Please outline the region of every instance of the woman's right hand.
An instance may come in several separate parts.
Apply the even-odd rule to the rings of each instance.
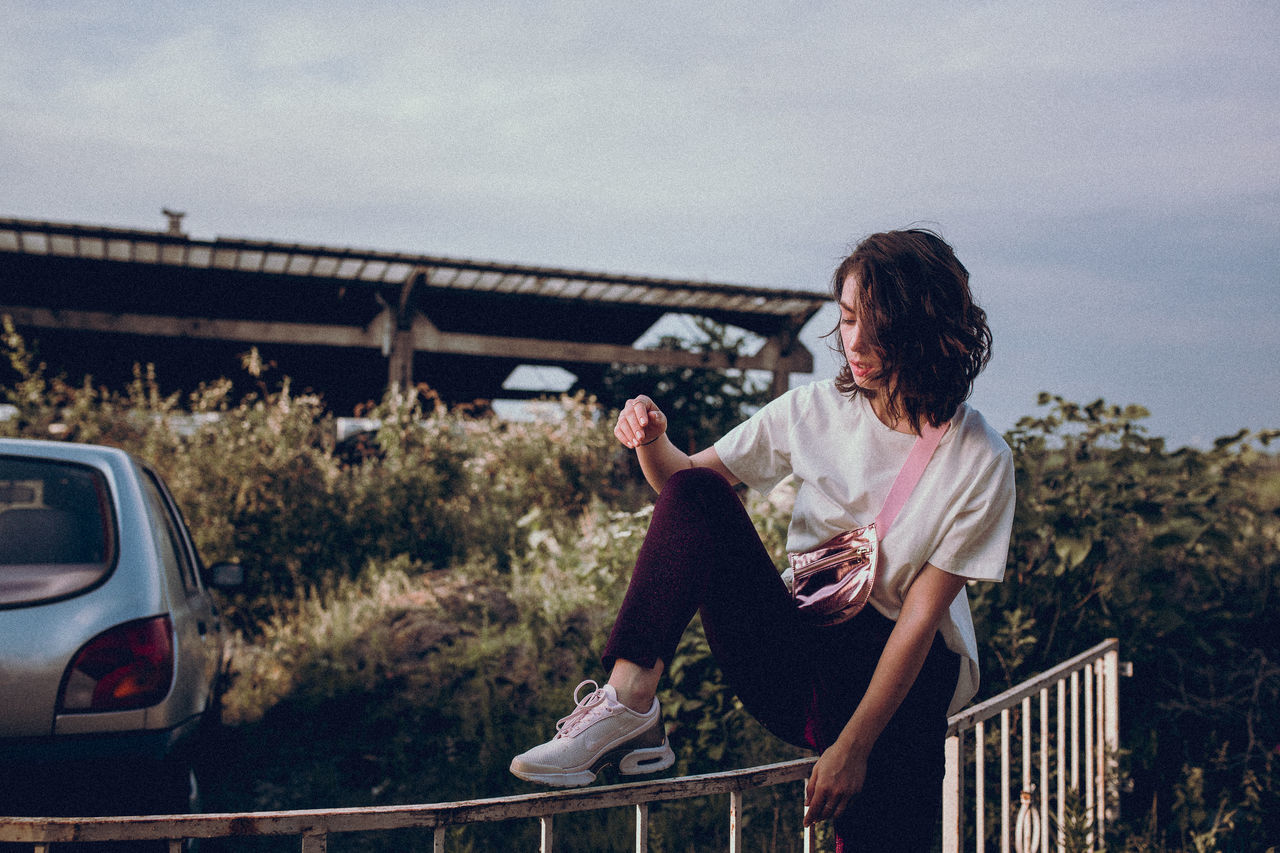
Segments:
[[[633,449],[655,440],[665,433],[667,426],[667,418],[649,396],[640,395],[627,401],[622,408],[614,431],[615,435],[624,446]]]

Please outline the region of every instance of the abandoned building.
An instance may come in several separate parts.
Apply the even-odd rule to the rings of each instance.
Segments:
[[[167,211],[168,228],[156,231],[0,218],[0,314],[9,316],[25,339],[34,342],[49,371],[78,383],[88,374],[96,385],[123,388],[138,364],[154,364],[163,387],[187,390],[220,377],[243,376],[242,357],[252,347],[297,389],[320,392],[334,413],[345,414],[364,402],[378,399],[389,385],[427,384],[448,404],[534,394],[510,386],[509,377],[522,365],[556,366],[576,377],[575,387],[594,394],[610,364],[640,364],[762,370],[771,374],[774,395],[786,389],[790,374],[813,371],[813,355],[799,342],[800,329],[829,298],[826,294],[593,272],[248,239],[194,239],[182,231],[182,214]],[[674,314],[695,315],[754,333],[765,341],[758,351],[730,365],[726,354],[643,348],[636,343],[664,317]]]

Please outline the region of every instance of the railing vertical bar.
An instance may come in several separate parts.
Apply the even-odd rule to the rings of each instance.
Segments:
[[[1023,697],[1020,708],[1021,714],[1022,781],[1019,799],[1018,817],[1015,832],[1015,849],[1021,853],[1029,853],[1034,826],[1032,822],[1035,810],[1031,800],[1034,786],[1032,779],[1032,751],[1031,696]]]
[[[647,803],[640,803],[635,806],[636,825],[635,836],[635,847],[636,853],[648,853],[649,845],[649,809]]]
[[[1022,750],[1022,791],[1031,791],[1033,786],[1032,777],[1032,738],[1031,715],[1031,700],[1029,696],[1022,700],[1021,708]]]
[[[1050,808],[1049,785],[1049,695],[1047,686],[1040,690],[1040,746],[1039,750],[1040,776],[1041,851],[1048,853],[1049,847]]]
[[[944,747],[944,758],[945,764],[943,786],[942,817],[942,853],[959,853],[963,835],[960,824],[960,817],[963,801],[963,772],[962,768],[963,730],[947,736]]]
[[[818,853],[817,846],[817,841],[816,828],[810,824],[803,827],[802,842],[803,853]],[[804,812],[807,814],[807,807]]]
[[[729,829],[730,853],[743,853],[742,825],[743,793],[736,790],[730,792]]]
[[[307,832],[302,835],[301,846],[302,853],[326,853],[327,849],[327,835],[323,832]]]
[[[1067,712],[1066,689],[1067,683],[1065,679],[1059,679],[1056,684],[1057,694],[1057,805],[1056,811],[1058,830],[1057,834],[1058,844],[1058,853],[1065,853],[1066,844],[1064,823],[1067,773],[1066,766],[1066,716]]]
[[[1011,853],[1010,802],[1009,794],[1010,776],[1010,713],[1009,708],[1001,709],[1001,853]]]
[[[985,847],[985,722],[978,720],[975,725],[975,795],[976,799],[975,818],[975,844],[976,853],[984,853]]]
[[[1105,834],[1107,795],[1107,777],[1106,770],[1107,756],[1106,743],[1105,698],[1106,694],[1105,683],[1106,677],[1104,660],[1100,659],[1095,662],[1097,687],[1095,691],[1096,701],[1096,736],[1097,740],[1096,753],[1096,772],[1097,779],[1095,784],[1096,796],[1095,800],[1098,847],[1105,848]]]
[[[1094,711],[1093,670],[1091,664],[1084,672],[1084,730],[1085,746],[1084,757],[1085,779],[1085,810],[1092,818],[1087,847],[1090,851],[1094,849],[1094,834],[1091,829],[1096,826],[1094,774]]]
[[[1119,746],[1119,654],[1117,649],[1113,648],[1105,654],[1104,658],[1106,667],[1107,681],[1105,702],[1106,706],[1106,738],[1108,778],[1114,779],[1117,767]],[[1107,800],[1107,808],[1113,810],[1109,818],[1119,821],[1119,796],[1113,796]]]
[[[447,826],[437,826],[433,833],[433,853],[444,853],[447,830]]]
[[[1077,792],[1080,792],[1079,773],[1079,671],[1072,671],[1071,677],[1071,750],[1070,787]]]
[[[553,820],[551,815],[546,815],[539,818],[540,822],[540,853],[553,853],[554,842],[553,827]]]

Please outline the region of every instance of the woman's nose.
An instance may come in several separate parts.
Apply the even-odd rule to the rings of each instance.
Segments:
[[[862,351],[864,340],[860,324],[855,323],[850,328],[847,338],[847,348],[850,352],[857,353]]]

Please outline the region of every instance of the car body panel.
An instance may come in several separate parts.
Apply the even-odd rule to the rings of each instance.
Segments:
[[[201,576],[203,570],[182,517],[162,481],[131,455],[113,448],[60,442],[0,439],[0,457],[34,457],[87,466],[101,472],[107,483],[116,530],[116,560],[103,581],[58,600],[0,606],[0,759],[63,761],[76,756],[140,750],[170,752],[195,726],[214,698],[214,683],[222,663],[222,625]],[[151,707],[121,711],[57,713],[58,694],[64,674],[77,652],[95,637],[128,622],[167,615],[174,629],[173,675],[168,695]]]

